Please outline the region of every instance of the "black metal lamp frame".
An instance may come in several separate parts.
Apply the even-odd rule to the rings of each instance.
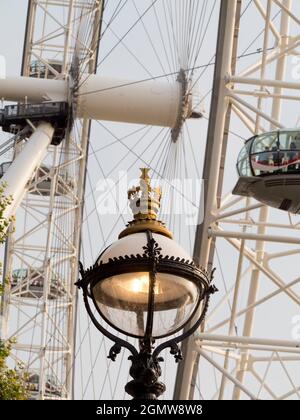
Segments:
[[[133,379],[125,387],[126,392],[135,399],[155,400],[166,391],[165,385],[159,381],[162,371],[159,363],[164,359],[159,355],[165,348],[170,348],[170,352],[175,358],[176,364],[183,358],[178,344],[194,333],[203,321],[207,312],[210,296],[218,290],[211,284],[214,270],[210,276],[205,270],[197,268],[194,263],[169,256],[163,257],[159,245],[153,238],[151,231],[147,231],[147,244],[143,247],[144,255],[118,257],[104,264],[97,264],[85,271],[80,262],[80,269],[81,279],[75,284],[83,290],[83,296],[86,309],[93,323],[100,332],[115,343],[110,350],[108,358],[115,361],[122,348],[126,348],[131,354],[128,359],[132,362],[130,374]],[[94,286],[105,279],[115,275],[140,271],[149,271],[149,294],[145,332],[143,337],[128,334],[109,321],[100,311],[92,292]],[[154,338],[152,334],[153,328],[154,304],[156,276],[158,272],[173,274],[187,279],[195,283],[198,289],[198,301],[193,312],[186,323],[171,333],[173,335],[194,319],[202,302],[202,308],[200,316],[188,330],[185,329],[183,333],[166,341],[154,348],[155,339],[169,336],[170,334]],[[93,300],[95,306],[100,315],[111,327],[125,335],[138,338],[140,346],[139,351],[130,343],[111,333],[99,323],[92,310],[89,303],[89,298]]]

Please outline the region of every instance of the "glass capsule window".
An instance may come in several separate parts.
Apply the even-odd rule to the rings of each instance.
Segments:
[[[279,133],[275,132],[273,133],[269,133],[261,135],[256,137],[252,140],[251,151],[252,154],[260,153],[264,153],[264,152],[273,150],[275,147],[277,150],[278,142],[278,134]]]
[[[261,176],[281,173],[300,173],[300,131],[284,130],[280,131],[274,132],[264,134],[254,137],[246,142],[245,146],[238,157],[237,169],[240,176]]]
[[[283,150],[300,150],[300,132],[282,131],[279,134],[279,139],[280,149]]]
[[[246,143],[244,147],[239,154],[237,166],[238,172],[240,176],[252,176],[252,174],[249,157],[250,150],[251,144],[251,139],[246,142]]]

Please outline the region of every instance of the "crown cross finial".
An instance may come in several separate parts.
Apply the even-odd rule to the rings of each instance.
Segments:
[[[139,220],[150,219],[155,220],[157,216],[160,206],[160,202],[162,193],[160,188],[151,188],[151,181],[149,175],[149,168],[141,168],[140,184],[136,187],[131,188],[128,192],[128,198],[130,202],[130,206],[132,210],[135,220]]]
[[[131,209],[134,216],[134,219],[128,223],[125,230],[120,233],[119,238],[122,238],[128,235],[136,233],[150,231],[154,233],[158,233],[172,239],[172,233],[167,228],[163,222],[158,220],[157,218],[160,207],[160,204],[162,193],[160,186],[155,188],[151,186],[151,180],[149,174],[150,168],[141,168],[141,173],[139,183],[140,184],[128,190],[128,198]]]
[[[149,174],[150,168],[140,168],[141,172],[141,174],[140,179],[145,181],[147,184],[148,185],[150,186],[150,179]]]

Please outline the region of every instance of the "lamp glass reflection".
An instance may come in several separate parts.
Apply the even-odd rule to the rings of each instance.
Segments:
[[[143,337],[146,326],[149,297],[149,286],[150,278],[148,272],[139,272],[116,275],[100,281],[92,288],[92,293],[96,304],[101,314],[112,324],[116,326],[128,335],[139,337]],[[157,273],[154,288],[154,309],[153,330],[152,334],[154,338],[170,335],[184,325],[190,317],[198,303],[199,297],[199,292],[197,287],[193,282],[181,277],[166,273]]]

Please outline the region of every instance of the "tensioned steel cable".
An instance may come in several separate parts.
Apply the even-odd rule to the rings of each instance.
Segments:
[[[96,67],[97,70],[101,65],[110,55],[118,46],[128,35],[136,26],[141,20],[143,16],[145,16],[152,7],[158,0],[153,0],[151,4],[130,27],[122,36],[118,42],[113,46],[99,62]],[[85,83],[89,76],[88,76],[79,84],[78,89]]]

